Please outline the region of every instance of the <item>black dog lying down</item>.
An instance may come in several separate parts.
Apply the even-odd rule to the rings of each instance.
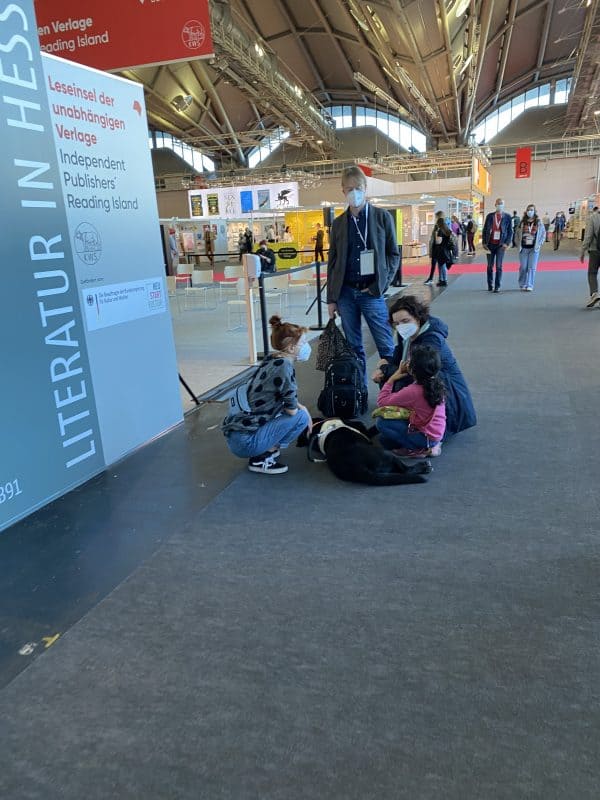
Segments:
[[[369,430],[359,420],[343,421],[338,418],[314,421],[312,433],[308,437],[305,432],[298,440],[298,446],[308,445],[308,460],[325,461],[333,473],[342,480],[370,485],[381,486],[421,483],[426,482],[425,475],[433,470],[428,460],[408,464],[396,455],[372,444],[370,433],[376,428]]]

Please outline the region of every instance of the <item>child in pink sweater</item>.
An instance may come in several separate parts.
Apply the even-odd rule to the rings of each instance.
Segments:
[[[396,392],[393,391],[394,382],[403,376],[399,371],[392,374],[382,387],[377,400],[378,407],[389,406],[404,407],[410,411],[410,419],[387,419],[378,417],[376,421],[382,446],[401,455],[411,457],[424,457],[441,455],[441,441],[445,432],[446,421],[444,395],[445,388],[439,374],[441,364],[439,354],[434,348],[427,346],[415,347],[411,351],[408,373],[413,378],[413,382]]]

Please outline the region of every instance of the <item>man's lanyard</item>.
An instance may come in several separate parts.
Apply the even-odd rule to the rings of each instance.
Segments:
[[[499,220],[498,220],[497,216],[495,213],[493,220],[493,225],[495,230],[500,230],[501,224],[501,216]]]
[[[353,220],[357,231],[363,244],[363,249],[367,251],[368,225],[368,212],[369,206],[368,202],[365,206],[365,235],[363,235],[358,224],[358,220],[355,216],[351,214]]]

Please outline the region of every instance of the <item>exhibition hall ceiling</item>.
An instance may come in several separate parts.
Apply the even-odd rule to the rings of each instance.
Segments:
[[[137,69],[123,73],[144,83],[150,124],[199,146],[224,166],[244,165],[248,152],[272,129],[290,130],[289,145],[306,149],[309,158],[335,156],[335,133],[319,113],[332,105],[356,104],[388,110],[426,133],[433,148],[467,145],[469,131],[494,108],[529,89],[563,78],[574,78],[566,117],[569,135],[598,133],[597,101],[600,96],[600,0],[338,0],[210,0],[215,55],[213,59]]]

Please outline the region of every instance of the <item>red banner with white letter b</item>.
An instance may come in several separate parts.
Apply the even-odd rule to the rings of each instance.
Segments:
[[[532,152],[530,146],[516,149],[516,172],[515,176],[517,179],[522,178],[531,178],[531,154]]]

